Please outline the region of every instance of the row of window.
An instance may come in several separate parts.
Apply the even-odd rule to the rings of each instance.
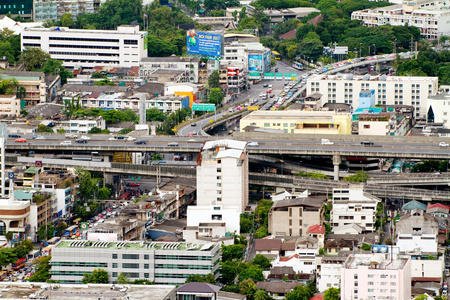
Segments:
[[[119,54],[117,53],[92,53],[74,52],[68,52],[54,51],[50,51],[49,54],[60,55],[69,55],[88,56],[102,56],[115,57],[119,57]]]
[[[105,268],[109,265],[106,263],[87,262],[51,262],[52,266],[71,267],[98,267]]]
[[[42,38],[39,36],[23,36],[23,39],[35,39],[39,40]]]
[[[200,260],[211,261],[213,257],[209,256],[194,256],[176,255],[155,255],[155,259],[174,260]]]
[[[88,45],[73,45],[63,44],[50,44],[49,47],[60,48],[76,48],[95,49],[102,49],[113,50],[117,50],[120,48],[117,46],[106,46]]]
[[[69,41],[73,41],[92,42],[99,42],[118,43],[119,41],[119,39],[108,39],[90,38],[85,38],[67,37],[49,37],[49,40],[54,40]]]
[[[203,270],[211,270],[213,266],[209,265],[186,265],[168,264],[156,264],[155,267],[155,269],[184,269]]]

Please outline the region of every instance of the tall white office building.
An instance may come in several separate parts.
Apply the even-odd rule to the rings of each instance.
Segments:
[[[65,67],[72,68],[82,67],[85,68],[91,68],[97,66],[104,66],[127,67],[138,66],[141,59],[147,56],[147,32],[139,31],[139,25],[134,26],[130,25],[121,25],[115,30],[98,30],[70,29],[66,27],[38,28],[28,28],[23,31],[21,37],[21,50],[27,47],[37,47],[49,53],[53,59],[62,60]]]
[[[206,142],[198,158],[197,175],[197,205],[188,207],[187,214],[187,228],[184,232],[184,238],[189,242],[194,242],[200,238],[207,239],[218,237],[224,237],[235,232],[240,233],[240,214],[243,213],[248,203],[248,162],[247,155],[245,150],[246,142],[230,140],[217,140]]]
[[[416,114],[416,118],[426,119],[427,107],[427,98],[432,95],[436,95],[438,91],[438,77],[420,77],[398,76],[389,76],[383,75],[371,76],[367,74],[363,76],[355,76],[351,74],[346,74],[328,75],[322,74],[311,76],[307,82],[307,94],[319,93],[322,95],[321,100],[321,107],[326,103],[345,103],[349,104],[356,110],[359,106],[359,95],[362,90],[375,90],[375,103],[383,105],[408,105],[413,106]]]

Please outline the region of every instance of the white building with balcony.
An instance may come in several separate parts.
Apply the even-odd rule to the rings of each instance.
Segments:
[[[341,270],[342,266],[345,261],[346,257],[334,257],[320,256],[316,258],[317,272],[317,289],[322,293],[331,287],[339,289],[340,288],[341,274]]]
[[[407,25],[419,28],[421,32],[421,36],[429,40],[436,40],[440,37],[450,35],[450,8],[444,1],[432,0],[414,0],[412,1],[403,1],[403,3],[391,6],[354,11],[351,16],[351,20],[362,20],[363,24],[369,27],[373,27],[386,25],[399,26],[403,26]]]
[[[20,114],[21,107],[20,103],[21,101],[14,95],[0,95],[0,115],[15,116],[19,116]]]
[[[417,118],[426,119],[427,109],[427,98],[437,94],[438,90],[438,77],[419,77],[397,76],[387,76],[383,75],[371,76],[367,74],[363,76],[355,76],[351,74],[343,74],[331,75],[322,74],[318,75],[312,75],[307,82],[307,94],[319,93],[322,94],[321,107],[326,103],[344,103],[349,104],[355,109],[360,107],[359,98],[360,92],[364,90],[375,90],[375,100],[376,104],[387,105],[408,105],[414,107],[416,120]]]
[[[350,186],[349,188],[333,189],[333,208],[331,212],[331,222],[332,230],[337,229],[350,224],[356,224],[363,228],[364,232],[375,232],[376,211],[377,205],[381,200],[376,197],[364,192],[363,187]],[[353,231],[348,233],[353,233]]]
[[[138,66],[142,58],[147,57],[147,51],[146,38],[147,32],[139,31],[139,25],[134,26],[130,25],[121,25],[115,30],[102,30],[70,29],[66,27],[38,28],[28,28],[23,31],[21,35],[21,51],[28,47],[36,47],[41,49],[50,54],[53,59],[62,60],[65,67],[70,68],[78,68],[76,67],[91,68],[97,66],[104,66],[127,67]]]

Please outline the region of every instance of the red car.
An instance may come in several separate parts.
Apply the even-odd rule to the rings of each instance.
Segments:
[[[27,140],[23,138],[18,138],[20,139],[16,139],[15,142],[22,143],[28,142],[27,141]]]
[[[267,90],[266,93],[268,93],[268,94],[272,92],[272,90]]]
[[[133,187],[138,187],[141,185],[139,183],[131,182],[128,184],[128,186]]]

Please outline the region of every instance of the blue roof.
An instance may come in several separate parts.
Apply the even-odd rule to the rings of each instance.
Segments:
[[[18,190],[14,191],[14,197],[19,200],[31,200],[33,196],[33,193],[26,192],[20,189],[21,190]]]
[[[383,110],[383,108],[375,107],[372,107],[368,108],[359,108],[355,110],[353,114],[371,113],[376,114],[381,113]]]
[[[414,200],[411,201],[407,203],[402,206],[402,210],[410,210],[417,209],[424,210],[424,212],[427,208],[428,207],[424,204],[418,201]]]

